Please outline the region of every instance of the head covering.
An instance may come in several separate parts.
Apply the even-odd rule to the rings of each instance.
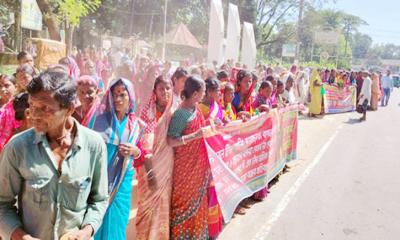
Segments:
[[[97,110],[96,116],[90,121],[93,122],[93,129],[101,134],[106,143],[117,145],[128,142],[136,144],[139,139],[141,130],[139,126],[139,121],[134,112],[136,107],[134,90],[132,84],[128,79],[118,78],[113,80],[110,84],[110,88],[106,93],[100,105]],[[126,113],[126,117],[120,122],[116,115],[114,101],[112,94],[112,89],[118,84],[123,84],[125,87],[128,93],[130,103],[128,109]]]
[[[108,188],[110,195],[110,201],[113,201],[117,191],[123,180],[126,173],[130,167],[132,156],[125,157],[118,153],[118,145],[123,144],[130,144],[137,145],[145,125],[134,115],[135,105],[135,97],[133,87],[130,81],[120,78],[111,81],[110,88],[105,95],[95,115],[91,120],[94,130],[98,132],[102,137],[107,145],[108,165]],[[128,93],[130,103],[125,116],[122,120],[117,119],[114,102],[112,94],[112,89],[121,83],[126,89]]]
[[[77,81],[77,84],[89,84],[89,85],[98,87],[99,83],[98,78],[95,78],[91,76],[87,75],[83,75],[82,77],[81,75]]]

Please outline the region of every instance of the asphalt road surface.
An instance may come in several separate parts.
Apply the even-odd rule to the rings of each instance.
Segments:
[[[281,176],[278,182],[271,187],[271,192],[267,199],[260,203],[255,204],[244,216],[236,216],[225,228],[219,239],[257,239],[280,240],[313,240],[318,239],[337,240],[346,239],[369,240],[400,240],[400,90],[395,88],[388,107],[381,107],[377,112],[368,112],[366,122],[358,122],[360,115],[356,113],[329,115],[321,120],[301,119],[299,125],[299,140],[298,153],[299,159],[291,163],[290,172]]]

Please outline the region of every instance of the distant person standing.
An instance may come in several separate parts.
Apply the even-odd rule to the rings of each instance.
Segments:
[[[363,116],[360,119],[360,121],[365,121],[366,119],[366,112],[368,108],[368,105],[371,100],[372,90],[372,81],[368,72],[365,71],[362,73],[363,83],[360,94],[358,100],[358,105],[361,105],[362,111]]]
[[[381,86],[383,91],[381,101],[381,106],[387,106],[387,105],[389,101],[390,95],[393,90],[393,78],[392,78],[390,70],[387,70],[387,72],[386,76],[383,76],[381,82]]]

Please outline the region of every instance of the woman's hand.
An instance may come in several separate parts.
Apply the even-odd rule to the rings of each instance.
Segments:
[[[157,186],[156,176],[155,175],[153,171],[152,161],[153,155],[151,154],[146,154],[145,157],[144,167],[147,175],[147,179],[148,181],[149,187],[154,188]]]
[[[68,240],[90,240],[92,236],[93,232],[93,228],[89,225],[86,225],[84,228],[76,232],[74,232],[68,235]]]
[[[238,118],[243,120],[243,122],[246,122],[251,119],[251,116],[249,112],[243,111],[238,113]]]
[[[118,150],[121,155],[125,157],[134,156],[132,157],[137,158],[140,154],[141,153],[140,149],[136,146],[132,144],[124,143],[126,144],[121,144],[118,146]]]
[[[260,105],[258,109],[259,109],[260,112],[267,112],[268,114],[269,110],[270,110],[268,105],[264,104],[263,104],[261,105]]]

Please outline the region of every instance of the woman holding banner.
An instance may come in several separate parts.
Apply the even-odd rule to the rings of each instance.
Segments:
[[[146,240],[169,239],[170,233],[169,229],[170,207],[172,184],[172,175],[174,159],[173,158],[173,150],[166,142],[168,128],[172,115],[172,83],[161,75],[156,78],[151,99],[144,107],[141,113],[141,119],[147,124],[141,141],[142,147],[146,152],[144,164],[136,167],[137,171],[138,187],[138,210],[136,218],[136,238],[139,240]]]
[[[201,128],[205,126],[204,118],[201,113],[197,108],[198,103],[202,100],[205,92],[205,85],[203,80],[195,76],[191,76],[186,80],[182,94],[184,100],[180,106],[175,112],[170,123],[168,133],[168,142],[170,146],[174,147],[174,161],[172,185],[170,224],[170,239],[207,239],[215,236],[210,236],[208,224],[209,220],[209,202],[208,191],[210,184],[211,173],[205,144],[203,138],[207,133]]]
[[[134,113],[135,107],[135,100],[133,86],[129,80],[119,78],[114,80],[110,84],[110,88],[105,95],[102,103],[94,116],[94,130],[100,133],[107,145],[108,159],[108,186],[110,197],[110,202],[101,226],[94,238],[97,240],[109,239],[118,240],[126,240],[126,227],[128,223],[130,209],[132,186],[132,180],[134,173],[132,164],[133,160],[143,162],[143,155],[138,145],[143,125]]]

